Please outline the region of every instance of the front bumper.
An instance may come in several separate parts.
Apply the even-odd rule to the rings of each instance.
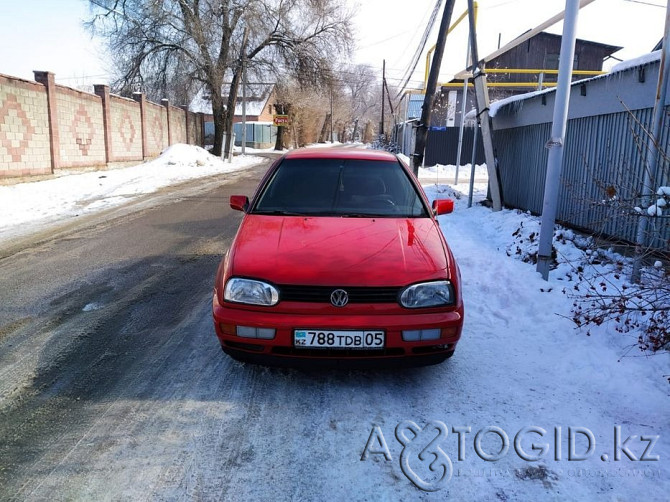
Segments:
[[[302,310],[299,304],[286,305],[283,312],[274,308],[260,309],[220,305],[216,293],[213,298],[213,316],[216,333],[223,350],[236,359],[270,365],[300,366],[316,360],[319,366],[366,366],[371,365],[408,366],[435,364],[441,362],[452,355],[460,338],[463,322],[463,306],[447,311],[435,309],[425,312],[420,312],[396,308],[377,309],[359,306],[347,312],[325,308],[320,311],[312,305],[306,305]],[[293,335],[295,329],[318,329],[327,330],[382,330],[386,333],[384,349],[338,349],[302,348],[294,346]],[[402,331],[429,329],[440,328],[440,339],[408,342],[402,339]],[[236,331],[237,326],[277,330],[273,339],[248,338],[237,336]]]

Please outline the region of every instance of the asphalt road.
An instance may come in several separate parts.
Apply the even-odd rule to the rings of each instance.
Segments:
[[[0,499],[116,499],[151,493],[158,474],[178,460],[176,452],[166,464],[161,443],[178,439],[180,412],[195,420],[201,419],[196,401],[213,399],[232,365],[220,350],[211,325],[210,310],[213,279],[219,261],[239,224],[241,214],[228,208],[230,194],[251,194],[270,163],[266,162],[248,170],[190,182],[146,197],[134,204],[75,221],[0,248]],[[131,451],[141,444],[141,458],[134,458]],[[146,468],[138,464],[144,461],[154,465]]]
[[[211,294],[216,269],[243,216],[227,206],[230,194],[252,194],[270,161],[253,168],[182,184],[108,211],[77,219],[26,238],[0,243],[0,501],[47,500],[362,500],[421,497],[421,492],[400,472],[395,444],[396,462],[379,462],[379,454],[364,462],[360,461],[373,424],[396,423],[435,398],[435,389],[442,389],[449,366],[389,371],[304,371],[268,368],[236,362],[221,352],[211,321]],[[464,385],[457,375],[449,380],[456,386]]]

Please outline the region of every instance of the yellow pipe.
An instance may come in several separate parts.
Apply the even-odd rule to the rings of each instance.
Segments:
[[[424,89],[426,88],[430,70],[431,55],[436,50],[436,45],[435,45],[429,49],[426,55],[425,72],[424,85]],[[467,8],[454,23],[450,27],[447,32],[449,35],[456,27],[468,14]],[[473,5],[474,11],[475,24],[476,26],[478,7],[478,3],[474,1]]]
[[[558,74],[558,70],[546,69],[499,69],[491,69],[487,68],[484,73],[496,73],[531,74],[540,74],[540,73],[556,75]],[[574,75],[599,75],[608,73],[604,71],[588,70],[573,70],[572,73]]]
[[[487,87],[514,87],[521,88],[530,87],[537,88],[538,84],[537,82],[487,82]],[[453,88],[462,88],[464,83],[445,83],[440,85],[440,87]],[[544,82],[542,87],[554,87],[557,85],[556,83]],[[406,91],[412,93],[423,93],[423,91],[418,91],[415,90],[411,91]],[[472,87],[472,83],[468,83],[468,87]]]
[[[552,75],[557,75],[559,70],[547,69],[506,69],[502,68],[492,69],[487,68],[484,73],[491,74],[540,74],[542,73]],[[575,75],[596,76],[608,73],[606,71],[586,70],[573,70],[571,74]],[[471,73],[463,73],[461,76],[468,79],[472,77]]]

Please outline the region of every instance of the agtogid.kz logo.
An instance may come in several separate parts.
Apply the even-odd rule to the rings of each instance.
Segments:
[[[402,421],[395,427],[395,437],[402,447],[400,455],[400,467],[405,476],[420,489],[427,491],[437,491],[444,487],[452,477],[454,470],[452,460],[444,450],[450,446],[457,451],[457,461],[461,462],[466,460],[468,437],[472,438],[473,449],[476,457],[487,462],[496,462],[507,456],[512,444],[514,453],[523,461],[534,462],[542,460],[565,461],[583,461],[593,458],[596,453],[596,437],[588,428],[570,426],[566,432],[562,426],[556,426],[550,431],[538,426],[522,427],[510,441],[510,436],[499,426],[485,426],[473,434],[471,426],[448,426],[440,421],[430,421],[422,428],[412,421]],[[635,435],[623,436],[621,426],[617,425],[614,429],[613,443],[610,449],[600,454],[600,461],[605,462],[627,460],[631,462],[660,460],[660,455],[653,455],[653,449],[661,436],[655,435]],[[380,426],[374,425],[371,431],[361,457],[362,462],[368,460],[371,455],[383,456],[385,461],[393,461],[392,455]],[[455,437],[455,445],[446,442],[450,429]],[[564,445],[568,447],[564,457]]]

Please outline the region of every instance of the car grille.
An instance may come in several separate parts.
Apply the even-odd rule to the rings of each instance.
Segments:
[[[402,288],[398,287],[343,287],[321,286],[278,285],[281,301],[286,301],[316,303],[330,303],[330,299],[332,292],[338,289],[342,289],[348,293],[348,303],[396,303],[398,300],[398,296]]]

